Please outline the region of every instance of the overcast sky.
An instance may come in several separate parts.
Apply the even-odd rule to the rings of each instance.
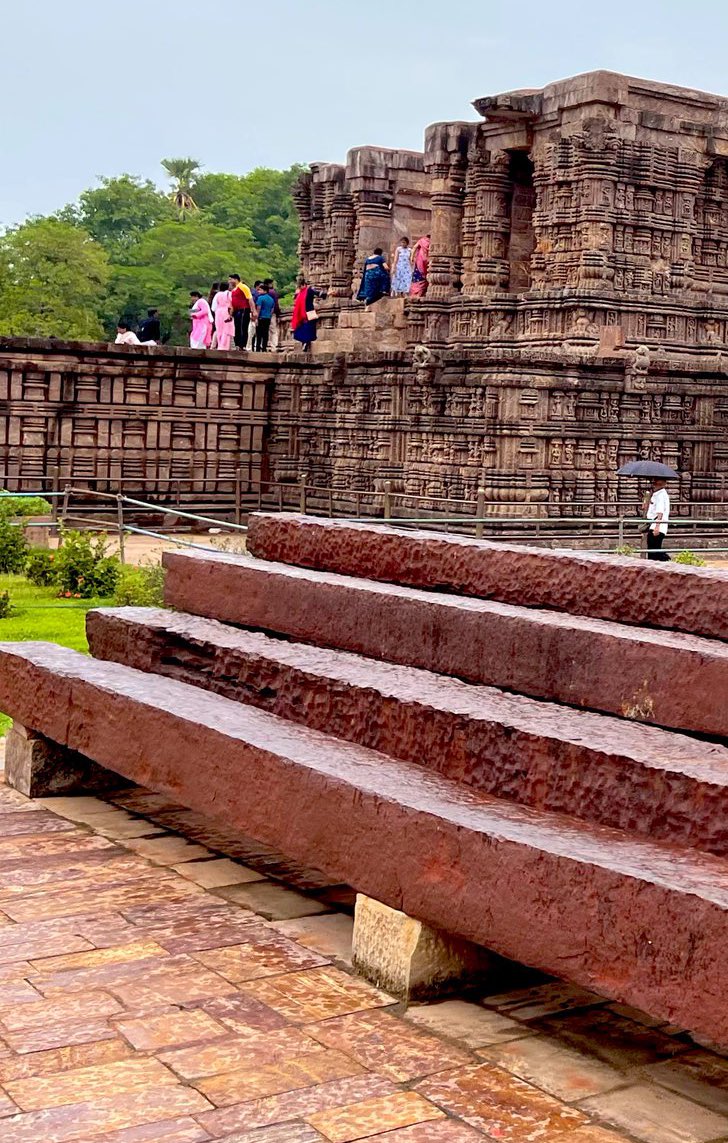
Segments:
[[[130,172],[161,181],[160,158],[192,155],[208,169],[243,173],[257,166],[285,167],[295,161],[341,160],[349,147],[368,143],[419,150],[426,124],[439,120],[476,118],[470,100],[517,87],[530,87],[599,67],[716,92],[727,91],[728,5],[724,0],[435,0],[123,0],[2,0],[0,226],[61,207],[100,176]]]

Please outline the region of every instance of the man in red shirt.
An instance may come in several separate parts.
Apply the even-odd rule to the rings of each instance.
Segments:
[[[247,346],[250,321],[257,319],[257,310],[249,287],[242,282],[239,274],[231,274],[229,278],[228,283],[231,294],[231,307],[233,314],[234,327],[235,331],[234,339],[236,347],[241,350],[245,350]]]

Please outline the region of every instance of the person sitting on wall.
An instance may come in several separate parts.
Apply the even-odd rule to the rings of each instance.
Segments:
[[[140,341],[135,332],[130,327],[127,320],[123,319],[118,322],[117,329],[117,335],[115,339],[115,344],[139,345]]]
[[[366,307],[374,303],[390,292],[390,281],[389,266],[384,257],[382,247],[377,247],[369,257],[365,260],[361,284],[357,296],[358,300],[363,301]]]

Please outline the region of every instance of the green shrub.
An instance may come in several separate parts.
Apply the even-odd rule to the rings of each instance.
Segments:
[[[672,556],[674,562],[685,565],[698,566],[706,566],[706,562],[702,557],[691,551],[686,549],[679,552]]]
[[[29,550],[25,568],[25,575],[30,582],[38,586],[49,586],[55,582],[55,553],[45,548],[37,548]]]
[[[125,566],[121,568],[121,574],[114,595],[114,604],[121,606],[161,607],[164,602],[163,594],[165,575],[165,569],[159,564],[135,566]]]
[[[639,549],[628,543],[625,543],[614,548],[614,554],[633,557],[639,556]]]
[[[0,620],[8,617],[13,613],[12,602],[8,591],[6,590],[0,592]]]
[[[7,518],[0,516],[0,573],[18,574],[24,572],[28,550],[28,546],[21,527],[11,524]]]
[[[23,496],[12,494],[0,489],[0,516],[7,517],[30,517],[50,515],[52,511],[50,503],[40,496]]]
[[[105,597],[113,595],[120,575],[120,565],[118,560],[106,555],[107,538],[104,534],[93,540],[90,534],[72,530],[62,532],[62,545],[55,554],[55,582],[64,596],[84,598]]]

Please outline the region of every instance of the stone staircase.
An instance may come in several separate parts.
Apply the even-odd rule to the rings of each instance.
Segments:
[[[728,969],[722,954],[728,934],[728,707],[727,576],[718,572],[515,547],[377,526],[262,515],[251,518],[248,555],[166,553],[168,609],[99,609],[87,617],[92,659],[45,644],[0,645],[0,705],[31,733],[11,735],[7,770],[16,785],[29,790],[34,780],[33,753],[61,748],[60,766],[68,782],[89,779],[88,759],[255,837],[437,930],[603,994],[688,1029],[702,1041],[728,1049]]]
[[[313,353],[402,350],[407,346],[407,322],[404,308],[406,299],[385,297],[367,309],[360,303],[355,303],[349,308],[342,309],[338,315],[337,324],[333,327],[322,326],[319,330],[317,342],[313,343]]]

